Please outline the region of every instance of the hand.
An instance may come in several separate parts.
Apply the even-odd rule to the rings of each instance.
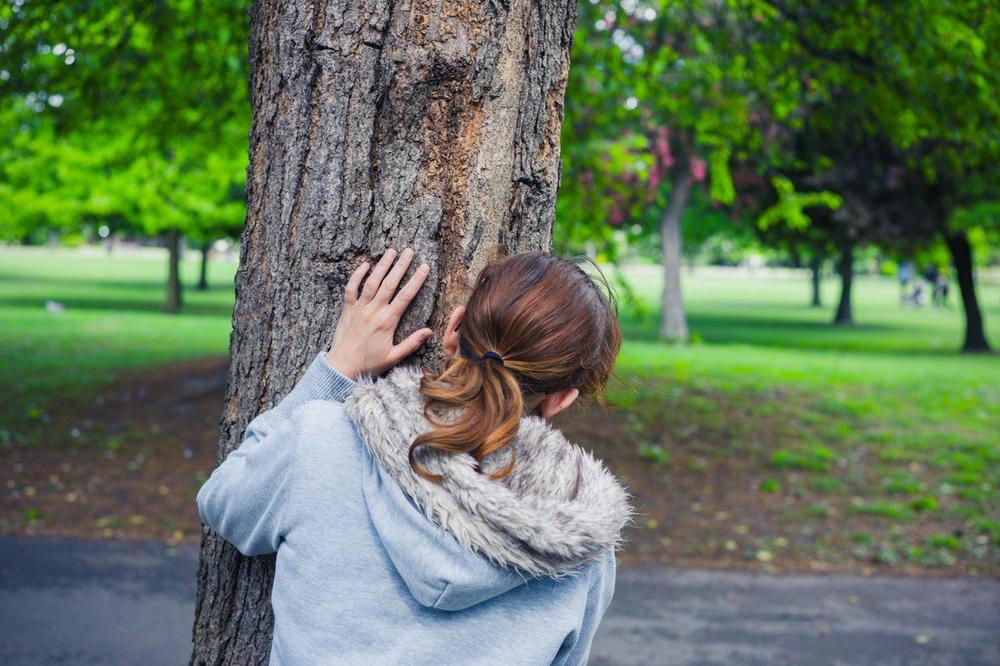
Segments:
[[[412,353],[432,335],[431,329],[425,328],[416,331],[398,344],[393,345],[394,333],[403,314],[422,286],[429,272],[429,266],[425,263],[421,264],[410,279],[393,298],[396,288],[411,263],[413,252],[410,248],[405,248],[395,263],[397,252],[391,248],[387,250],[366,281],[360,295],[359,289],[362,279],[369,270],[369,263],[365,262],[355,270],[346,286],[343,309],[326,359],[333,368],[353,380],[361,373],[377,375],[393,367]]]

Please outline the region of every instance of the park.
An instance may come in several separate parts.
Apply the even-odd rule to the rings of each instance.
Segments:
[[[6,663],[266,663],[271,647],[274,556],[247,557],[204,523],[194,497],[242,440],[250,420],[288,395],[313,357],[330,346],[353,269],[406,245],[428,266],[427,284],[402,316],[396,340],[427,326],[433,337],[404,363],[440,367],[448,312],[466,299],[482,268],[505,256],[539,249],[577,262],[612,295],[623,342],[600,403],[581,399],[551,420],[570,440],[601,460],[628,491],[635,509],[616,555],[618,587],[588,654],[593,664],[989,664],[1000,658],[1000,358],[1000,170],[1000,63],[989,45],[1000,39],[1000,16],[988,3],[699,1],[551,0],[397,6],[392,3],[253,3],[234,0],[205,8],[182,2],[66,6],[52,14],[28,2],[1,8],[0,193],[0,457],[4,498],[0,513],[0,659]]]

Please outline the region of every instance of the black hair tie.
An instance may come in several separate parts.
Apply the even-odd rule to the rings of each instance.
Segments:
[[[491,359],[498,361],[502,365],[504,365],[504,359],[496,352],[491,350],[484,353],[480,358],[480,360],[484,360]]]

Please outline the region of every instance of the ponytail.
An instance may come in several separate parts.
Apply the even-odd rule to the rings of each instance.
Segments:
[[[478,468],[487,456],[506,447],[511,457],[506,468],[489,476],[496,480],[510,475],[516,460],[511,443],[517,434],[527,397],[543,396],[567,388],[577,388],[582,396],[601,395],[621,345],[621,332],[610,286],[605,297],[592,278],[575,263],[539,252],[528,252],[498,259],[489,264],[480,272],[463,314],[458,354],[449,359],[440,375],[425,372],[421,382],[421,392],[425,398],[424,414],[433,428],[415,438],[409,449],[409,463],[415,472],[429,481],[440,482],[442,477],[431,473],[416,461],[415,449],[424,446],[444,452],[472,454]]]
[[[451,453],[470,453],[479,465],[490,454],[507,446],[517,433],[524,406],[524,400],[521,388],[511,369],[488,353],[479,359],[461,357],[453,361],[443,374],[435,379],[425,376],[421,383],[421,393],[430,399],[425,403],[424,415],[435,428],[418,436],[409,448],[409,462],[415,472],[424,478],[436,482],[441,481],[441,476],[430,473],[415,460],[415,450],[422,445]],[[465,407],[459,419],[451,424],[438,421],[431,412],[431,405]],[[503,478],[512,471],[515,461],[514,449],[510,449],[510,463],[502,470],[489,476],[493,479]]]

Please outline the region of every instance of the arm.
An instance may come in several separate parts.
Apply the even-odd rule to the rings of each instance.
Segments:
[[[197,505],[203,522],[247,556],[276,552],[284,533],[283,513],[290,500],[298,427],[292,415],[299,406],[313,400],[328,400],[343,402],[356,383],[330,366],[323,355],[319,353],[295,387],[278,405],[256,417],[248,426],[242,442],[215,470],[197,494]]]
[[[318,354],[294,389],[272,409],[257,416],[248,426],[241,443],[215,470],[197,494],[198,510],[205,524],[248,556],[275,552],[288,529],[284,519],[289,503],[294,500],[292,489],[299,423],[293,415],[301,405],[314,400],[344,401],[352,389],[359,373],[378,374],[394,366],[418,348],[430,335],[430,329],[420,329],[397,344],[393,344],[395,330],[402,315],[421,287],[428,273],[428,265],[422,264],[407,283],[392,297],[414,254],[407,248],[393,266],[396,251],[388,250],[374,269],[359,293],[361,282],[370,267],[367,261],[355,270],[345,289],[344,304],[329,352]]]

